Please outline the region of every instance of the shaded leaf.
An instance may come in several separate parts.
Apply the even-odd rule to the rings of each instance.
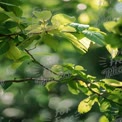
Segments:
[[[17,6],[13,4],[5,2],[0,2],[0,6],[5,10],[10,12],[11,11],[18,17],[22,16],[22,10]]]
[[[12,82],[7,82],[9,83],[4,83],[4,85],[2,85],[2,88],[6,89],[9,88],[12,84]]]
[[[5,53],[9,50],[10,47],[8,42],[7,41],[3,41],[1,42],[0,43],[0,55],[4,54]]]
[[[10,21],[6,21],[4,25],[5,26],[7,27],[5,28],[12,28],[17,26],[18,24],[16,22],[9,20]]]
[[[1,23],[8,19],[9,18],[5,13],[1,12],[0,13],[0,23]]]
[[[69,90],[72,94],[79,94],[80,92],[78,89],[78,83],[74,81],[69,81],[67,85]]]
[[[53,49],[56,50],[58,49],[59,43],[57,39],[55,37],[48,34],[46,34],[43,38],[43,42]]]

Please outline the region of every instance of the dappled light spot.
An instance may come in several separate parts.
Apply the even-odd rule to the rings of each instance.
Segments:
[[[24,113],[22,110],[15,108],[8,108],[4,109],[2,113],[6,116],[9,117],[21,117],[25,114]]]
[[[58,104],[61,100],[61,98],[57,97],[51,97],[49,101],[49,102],[48,106],[53,109],[56,109],[58,105]]]
[[[86,5],[81,3],[82,4],[78,4],[77,7],[79,10],[84,10],[88,7]]]
[[[13,93],[9,92],[5,93],[1,96],[1,101],[3,104],[10,105],[14,103],[14,97]]]

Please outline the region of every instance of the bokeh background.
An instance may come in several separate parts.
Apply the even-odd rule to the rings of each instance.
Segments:
[[[77,112],[77,107],[79,103],[85,96],[82,94],[77,95],[73,95],[68,91],[66,86],[61,84],[55,88],[48,92],[41,82],[33,81],[34,82],[13,83],[10,87],[5,90],[3,89],[5,82],[1,83],[0,92],[0,122],[13,122],[17,121],[24,122],[74,122],[104,122],[102,117],[102,113],[100,113],[97,105],[94,105],[93,109],[89,113],[81,115]],[[50,10],[53,14],[62,13],[66,14],[70,16],[76,16],[76,23],[88,24],[91,26],[100,28],[102,31],[106,31],[103,26],[103,23],[108,21],[115,20],[121,16],[122,16],[122,0],[21,0],[20,6],[23,11],[23,17],[29,18],[33,18],[33,12],[35,11]],[[56,50],[54,50],[42,43],[34,49],[30,51],[38,61],[46,67],[51,68],[53,65],[67,63],[72,63],[84,66],[87,70],[87,73],[93,75],[97,76],[99,78],[104,78],[105,76],[100,72],[104,69],[99,64],[100,57],[104,57],[106,58],[111,56],[107,51],[105,47],[91,46],[88,53],[81,55],[72,45],[72,44],[65,40],[61,40],[59,45]],[[0,55],[0,81],[8,80],[16,78],[24,78],[33,77],[40,78],[43,74],[43,76],[47,77],[49,72],[38,66],[32,63],[27,60],[16,70],[14,65],[12,61]],[[116,76],[114,78],[116,79],[120,76]],[[34,23],[32,20],[30,24]],[[8,82],[8,86],[10,85]]]

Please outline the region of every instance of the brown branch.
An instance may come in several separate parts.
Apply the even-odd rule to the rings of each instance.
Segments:
[[[11,82],[16,82],[16,83],[30,81],[40,81],[45,82],[43,81],[48,82],[54,81],[58,81],[60,80],[52,79],[48,79],[34,78],[30,78],[20,79],[16,79],[16,78],[12,80],[4,80],[0,81],[0,84]]]
[[[26,54],[29,54],[32,59],[32,63],[33,62],[37,64],[47,70],[54,74],[59,76],[60,75],[56,73],[51,70],[38,62],[33,56],[34,55],[30,54],[30,52],[26,49],[24,50],[28,53]]]

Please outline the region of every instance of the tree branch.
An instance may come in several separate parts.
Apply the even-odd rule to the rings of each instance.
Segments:
[[[30,54],[30,52],[26,49],[24,50],[28,53],[26,54],[29,54],[32,59],[32,63],[33,62],[37,64],[47,70],[54,74],[59,76],[60,75],[56,73],[51,70],[38,62],[33,56],[34,55]]]

